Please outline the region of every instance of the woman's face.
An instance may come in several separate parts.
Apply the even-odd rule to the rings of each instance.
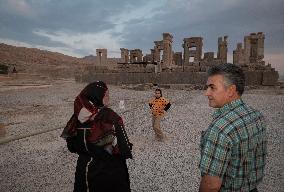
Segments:
[[[107,90],[104,96],[103,100],[103,104],[106,106],[110,105],[109,104],[109,99],[110,101],[109,96],[109,91]]]

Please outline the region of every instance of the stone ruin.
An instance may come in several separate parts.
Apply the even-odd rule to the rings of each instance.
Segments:
[[[154,62],[156,62],[160,63],[162,71],[164,69],[170,68],[170,67],[172,64],[173,55],[172,51],[172,47],[173,37],[171,34],[167,33],[163,33],[163,40],[161,41],[154,41],[155,45],[154,48]],[[162,50],[162,59],[160,56]]]
[[[242,67],[246,72],[250,74],[246,78],[251,80],[249,82],[262,81],[262,85],[275,85],[277,82],[279,77],[278,73],[275,69],[271,67],[271,64],[266,65],[264,60],[264,43],[265,35],[261,32],[257,32],[259,33],[252,33],[248,36],[244,36],[244,48],[242,47],[242,43],[238,43],[236,48],[233,52],[233,63]]]
[[[96,61],[93,68],[89,67],[76,77],[77,80],[90,82],[91,81],[100,79],[112,84],[129,84],[146,83],[169,84],[204,84],[206,80],[206,72],[211,66],[227,62],[228,44],[228,36],[218,37],[218,48],[216,58],[213,52],[206,52],[203,54],[203,37],[191,37],[183,39],[183,52],[174,52],[172,48],[173,36],[169,33],[163,33],[163,40],[155,41],[150,53],[143,55],[142,49],[137,49],[129,50],[125,48],[121,48],[121,58],[107,58],[107,49],[97,49]],[[238,42],[237,47],[233,52],[233,63],[242,67],[245,72],[247,85],[277,85],[279,74],[270,64],[266,65],[264,60],[264,42],[265,36],[261,31],[257,33],[252,33],[248,36],[244,36],[244,47]],[[105,67],[103,70],[99,70],[98,66]]]
[[[141,63],[142,61],[143,56],[142,51],[141,49],[133,49],[135,50],[130,50],[130,62],[133,63]]]
[[[107,64],[107,49],[96,49],[96,56],[97,54],[96,61],[96,65],[101,66],[106,66]]]
[[[265,35],[261,32],[257,33],[251,33],[249,36],[245,36],[244,39],[244,48],[242,48],[242,43],[238,43],[237,46],[236,50],[233,51],[233,62],[234,64],[243,65],[243,66],[250,63],[251,64],[259,64],[263,65],[265,62],[263,61],[264,55],[264,43]]]
[[[192,57],[193,58],[193,62],[192,61],[191,64],[192,64],[194,62],[198,62],[201,61],[202,54],[202,50],[203,42],[202,43],[203,38],[201,37],[192,37],[190,38],[184,38],[184,42],[182,46],[183,46],[184,50],[184,55],[183,59],[184,65],[190,65],[190,63],[189,59]],[[192,51],[192,48],[195,48],[195,50],[193,49]]]

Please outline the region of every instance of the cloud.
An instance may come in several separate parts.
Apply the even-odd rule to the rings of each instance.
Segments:
[[[73,49],[65,47],[52,47],[41,45],[36,44],[32,44],[25,42],[17,41],[9,39],[6,39],[0,38],[0,42],[3,43],[10,45],[16,46],[19,47],[33,48],[37,48],[42,50],[46,50],[54,52],[58,52],[67,55],[76,57],[80,57],[83,56],[79,54]]]
[[[175,51],[183,51],[182,45],[184,37],[203,36],[203,52],[212,51],[217,52],[217,38],[228,34],[228,43],[229,55],[235,49],[238,42],[243,42],[244,35],[248,35],[252,32],[264,32],[266,36],[265,41],[265,52],[269,54],[284,54],[284,35],[283,31],[284,27],[284,5],[283,0],[209,0],[157,0],[153,1],[141,0],[126,0],[122,1],[108,0],[101,1],[85,0],[80,1],[60,0],[44,0],[40,1],[36,0],[0,0],[0,38],[10,39],[21,42],[27,42],[33,45],[43,45],[49,47],[65,47],[80,55],[89,54],[94,54],[96,48],[105,48],[109,49],[108,53],[119,56],[121,47],[131,49],[142,48],[144,54],[149,52],[154,45],[153,41],[161,40],[163,31],[173,34],[173,47]]]
[[[109,56],[116,57],[120,56],[120,42],[121,40],[119,36],[112,36],[112,33],[109,31],[104,31],[97,33],[69,33],[61,31],[49,32],[45,30],[36,30],[32,32],[39,36],[46,37],[50,39],[50,41],[63,44],[67,47],[74,50],[81,50],[81,52],[88,52],[88,54],[94,54],[96,53],[96,49],[100,48],[104,48],[108,49]]]
[[[149,2],[137,7],[138,6],[132,6],[128,5],[125,7],[125,11],[123,11],[116,15],[112,15],[109,19],[112,23],[121,24],[129,24],[129,22],[137,20],[145,19],[149,19],[153,18],[156,14],[160,12],[160,11],[156,9],[160,8],[163,5],[161,0],[158,0],[154,1],[149,1]]]
[[[29,3],[25,0],[5,0],[7,7],[6,7],[9,11],[19,15],[19,16],[30,17],[35,17],[36,15],[36,13]]]
[[[158,7],[158,12],[152,18],[134,21],[125,27],[125,44],[136,48],[140,48],[147,52],[154,46],[153,41],[162,39],[162,32],[169,32],[174,36],[173,43],[173,48],[177,51],[183,51],[182,45],[183,38],[195,36],[199,36],[203,37],[203,45],[204,52],[211,51],[217,52],[217,41],[218,37],[229,35],[228,42],[229,54],[235,49],[238,42],[243,42],[244,35],[248,35],[252,32],[264,32],[266,36],[265,45],[266,52],[270,52],[270,49],[284,51],[284,35],[283,31],[284,25],[283,21],[284,17],[284,3],[279,0],[273,0],[269,1],[261,0],[252,0],[248,1],[242,0],[214,0],[210,1],[204,0],[168,0],[162,7]],[[138,42],[135,44],[132,42]]]

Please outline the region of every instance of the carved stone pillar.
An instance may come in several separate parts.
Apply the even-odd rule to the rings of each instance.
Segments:
[[[129,63],[129,50],[124,48],[120,48],[121,52],[121,62],[125,63]]]
[[[217,57],[220,61],[221,60],[222,63],[227,63],[227,50],[228,52],[227,45],[227,38],[229,37],[225,36],[224,37],[224,41],[221,36],[220,38],[219,36],[218,41],[218,48]]]
[[[173,36],[171,34],[167,33],[163,33],[163,51],[164,49],[163,56],[163,61],[162,68],[169,68],[172,64],[172,57],[173,59],[172,52],[172,40]]]
[[[183,59],[185,59],[183,61],[184,65],[189,65],[189,49],[186,41],[184,38],[184,42],[182,46],[183,46],[184,50],[184,55]]]
[[[102,66],[106,66],[107,64],[107,49],[96,49],[96,65]]]

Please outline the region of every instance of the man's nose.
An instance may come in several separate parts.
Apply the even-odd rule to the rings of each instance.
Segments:
[[[204,94],[205,96],[209,96],[210,92],[208,88],[206,90],[205,88]]]

